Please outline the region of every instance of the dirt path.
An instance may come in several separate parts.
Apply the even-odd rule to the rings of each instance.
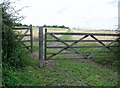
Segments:
[[[32,54],[33,57],[39,57],[39,52],[35,51],[33,51]]]

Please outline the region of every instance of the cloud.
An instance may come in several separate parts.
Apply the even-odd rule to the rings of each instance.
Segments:
[[[112,29],[116,28],[115,26],[117,23],[118,12],[117,7],[117,2],[114,2],[114,4],[111,3],[115,0],[23,0],[22,4],[23,3],[24,3],[23,5],[31,6],[31,8],[27,8],[27,9],[22,11],[21,14],[22,14],[28,17],[26,19],[21,22],[27,24],[33,23],[31,24],[36,25],[45,25],[43,24],[51,25],[55,25],[53,24],[59,25],[63,25],[73,27],[85,28],[98,29],[100,28],[105,29]]]
[[[58,15],[64,13],[68,8],[69,10],[69,7],[66,7],[59,9],[57,12]]]

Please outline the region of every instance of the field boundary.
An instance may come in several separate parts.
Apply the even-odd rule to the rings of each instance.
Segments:
[[[39,52],[40,66],[42,67],[44,65],[44,61],[49,60],[59,60],[55,58],[53,58],[53,57],[59,54],[78,54],[82,56],[83,56],[83,58],[88,59],[93,58],[94,55],[94,58],[97,53],[105,53],[103,52],[102,51],[104,48],[111,52],[115,54],[116,52],[112,49],[114,48],[118,48],[119,46],[113,44],[116,42],[120,42],[120,38],[117,36],[120,36],[119,34],[112,34],[96,33],[66,33],[58,32],[60,33],[51,32],[47,32],[47,28],[40,27],[39,30]],[[61,39],[55,35],[70,35],[75,36],[73,35],[83,36],[77,40],[65,40]],[[85,55],[86,53],[90,53],[90,52],[81,52],[83,51],[79,52],[74,49],[77,48],[101,48],[101,49],[95,52],[91,52],[92,53],[89,55]],[[73,46],[75,45],[80,42],[96,42],[100,44],[99,46],[83,46],[85,45],[79,46]],[[100,40],[95,36],[112,36],[117,37],[116,39],[108,40],[104,39],[106,40],[102,39],[104,40]],[[47,43],[48,42],[59,42],[63,44],[65,45],[63,46],[51,46],[49,45],[48,47]],[[57,48],[61,49],[59,51],[55,53],[51,52],[47,52],[47,49],[49,48],[53,48],[57,49]],[[72,49],[70,51],[72,52],[61,52],[68,49]],[[48,35],[52,37],[54,39],[50,40],[47,37]],[[94,40],[83,40],[86,39],[88,37],[90,37]],[[107,58],[103,56],[98,56],[100,57],[96,57],[99,58]],[[58,59],[61,60],[68,59],[70,58],[60,58],[62,59]],[[65,42],[70,42],[73,44],[68,44]],[[108,42],[109,44],[106,45],[104,42]],[[47,54],[52,54],[48,57],[47,58]],[[75,59],[80,59],[78,58],[72,58]],[[45,34],[42,33],[45,31]],[[44,50],[43,52],[43,48],[44,46]],[[44,45],[43,43],[44,41]],[[70,59],[72,59],[71,57]]]

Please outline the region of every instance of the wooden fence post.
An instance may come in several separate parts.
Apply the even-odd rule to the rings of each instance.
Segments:
[[[32,54],[33,44],[33,36],[32,29],[32,25],[30,25],[30,37],[31,41],[30,39],[31,47],[31,52]]]
[[[39,66],[42,67],[43,67],[44,63],[43,56],[43,27],[39,27],[39,58],[40,62]]]
[[[46,54],[47,50],[47,28],[45,28],[45,39],[44,52],[44,57],[46,61],[47,58]]]

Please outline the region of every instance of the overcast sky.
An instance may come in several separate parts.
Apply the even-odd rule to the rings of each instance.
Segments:
[[[30,7],[23,9],[19,14],[27,17],[23,20],[22,21],[23,24],[32,24],[37,26],[41,26],[45,24],[48,25],[63,25],[71,27],[86,29],[115,29],[118,27],[116,26],[118,23],[118,0],[22,0],[16,3],[17,8],[20,8],[24,6],[30,6]]]

